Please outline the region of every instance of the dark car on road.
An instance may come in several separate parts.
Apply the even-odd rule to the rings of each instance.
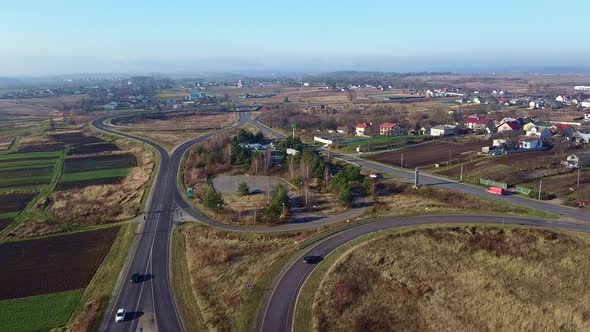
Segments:
[[[143,278],[142,277],[140,273],[133,273],[130,279],[130,282],[135,283],[141,282]]]
[[[308,255],[303,258],[303,261],[308,264],[314,264],[318,263],[324,259],[320,256],[312,255]]]

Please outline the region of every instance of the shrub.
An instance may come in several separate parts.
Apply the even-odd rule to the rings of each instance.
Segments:
[[[250,191],[249,187],[248,186],[245,182],[240,182],[238,185],[237,190],[237,194],[241,196],[245,196],[249,195]]]
[[[223,198],[221,194],[216,192],[213,187],[210,186],[205,197],[203,201],[204,206],[209,209],[214,210],[215,210],[223,208],[224,202]]]

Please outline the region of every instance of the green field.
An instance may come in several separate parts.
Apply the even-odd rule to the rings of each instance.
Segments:
[[[70,291],[43,295],[23,298],[4,300],[0,301],[0,332],[37,331],[46,331],[64,325],[68,320],[72,312],[78,304],[84,289]]]
[[[13,219],[17,217],[19,213],[20,212],[10,212],[8,213],[0,213],[0,219]]]
[[[42,168],[53,167],[56,162],[55,158],[50,160],[41,160],[37,161],[33,160],[32,161],[10,162],[0,163],[0,172],[8,171],[12,171],[22,169],[35,169]]]
[[[84,181],[88,180],[110,178],[120,178],[128,176],[129,169],[124,168],[122,169],[114,169],[100,170],[89,172],[67,173],[62,174],[60,181],[61,183],[76,182]]]
[[[361,146],[361,151],[366,152],[365,149],[370,147],[370,151],[400,148],[407,145],[421,143],[425,139],[426,135],[404,135],[402,136],[374,136],[369,139],[346,142],[346,141],[339,144],[338,152],[347,153],[351,153],[356,152],[357,147]]]
[[[52,175],[45,176],[36,176],[16,178],[12,178],[0,179],[0,188],[15,187],[38,185],[40,186],[47,184],[51,181]]]
[[[2,162],[12,160],[28,159],[39,158],[53,157],[58,158],[62,153],[62,151],[52,151],[50,152],[40,152],[20,153],[16,153],[4,154],[0,155],[0,161]]]

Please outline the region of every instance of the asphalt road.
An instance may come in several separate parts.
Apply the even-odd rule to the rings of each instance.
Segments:
[[[148,140],[112,130],[109,126],[102,124],[108,118],[103,118],[93,121],[93,125],[98,129],[116,134],[151,146],[160,154],[160,162],[158,174],[155,181],[145,223],[132,256],[131,261],[121,288],[107,310],[100,327],[99,331],[136,331],[139,323],[154,326],[160,331],[179,331],[183,330],[174,299],[170,282],[170,239],[173,221],[173,215],[176,204],[175,200],[180,196],[177,189],[177,173],[183,154],[194,144],[204,140],[217,133],[245,124],[247,117],[240,114],[240,120],[230,128],[225,129],[187,141],[176,148],[171,155],[162,147]],[[114,318],[117,308],[124,308],[128,312],[126,321],[115,323]],[[146,277],[141,283],[129,283],[131,275],[137,272]]]
[[[324,257],[338,247],[354,239],[364,235],[396,227],[427,224],[448,223],[499,223],[544,227],[556,229],[584,232],[590,232],[590,225],[573,224],[529,219],[511,218],[506,218],[495,216],[431,216],[427,217],[406,218],[402,219],[383,218],[377,219],[373,222],[341,232],[321,242],[314,247],[301,254],[297,260],[285,271],[276,284],[270,297],[259,316],[257,330],[265,332],[288,332],[292,331],[295,308],[298,295],[305,281],[316,265],[303,262],[302,257],[309,255]]]
[[[573,208],[557,205],[516,195],[506,195],[500,196],[488,193],[484,188],[474,186],[425,174],[420,172],[420,184],[432,186],[436,186],[460,192],[484,197],[496,200],[500,200],[519,205],[581,220],[590,220],[590,214],[587,209]],[[414,179],[414,170],[405,170],[362,159],[349,155],[338,154],[333,152],[329,155],[334,158],[366,168],[377,172],[391,175],[413,183]],[[261,124],[256,120],[249,120],[248,122],[256,127],[266,135],[281,138],[286,136],[269,128]],[[326,150],[322,151],[327,154]]]
[[[105,118],[94,120],[93,124],[96,128],[150,145],[160,154],[160,166],[153,188],[146,221],[134,251],[122,286],[109,307],[100,327],[100,331],[135,331],[139,322],[152,320],[159,331],[181,331],[182,327],[174,300],[170,283],[170,239],[174,212],[177,207],[203,223],[216,228],[239,232],[278,232],[304,229],[318,226],[321,222],[255,227],[222,224],[208,217],[201,212],[191,207],[185,199],[184,194],[177,185],[177,176],[184,153],[194,144],[205,140],[211,136],[247,124],[255,126],[267,136],[282,138],[283,135],[251,119],[248,113],[240,113],[239,121],[231,127],[187,141],[176,147],[171,154],[157,144],[145,139],[115,131],[103,124]],[[290,323],[292,297],[300,287],[300,276],[310,272],[314,266],[295,264],[277,285],[267,308],[259,320],[259,329],[266,331],[283,331]],[[486,193],[483,189],[463,184],[423,175],[420,181],[426,185],[435,185],[462,192],[504,200],[518,204],[583,220],[589,220],[589,214],[581,210],[562,207],[514,196],[497,197]],[[415,224],[450,221],[442,217],[426,217],[405,221],[387,220],[353,229],[335,237],[313,249],[319,254],[324,254],[350,239],[372,231],[403,225],[404,221]],[[362,160],[349,156],[331,154],[345,161],[355,163],[367,168],[406,179],[413,179],[412,173]],[[114,323],[114,316],[117,308],[125,308],[129,313],[127,322]],[[135,271],[149,277],[143,282],[134,284],[127,282]],[[458,222],[467,218],[473,222],[487,217],[462,217],[456,217],[451,221]],[[562,228],[566,228],[587,227],[573,224],[563,224]],[[529,220],[524,222],[533,225],[548,222]],[[505,218],[507,222],[516,218]],[[557,222],[550,225],[562,225]],[[520,218],[517,223],[523,223]]]

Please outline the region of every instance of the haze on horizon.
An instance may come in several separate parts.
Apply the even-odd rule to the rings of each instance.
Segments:
[[[135,0],[86,2],[66,0],[49,2],[38,0],[4,3],[0,15],[0,61],[0,76],[36,76],[81,73],[235,71],[301,71],[366,70],[393,71],[443,71],[526,70],[532,68],[590,68],[590,48],[587,25],[582,15],[590,10],[590,3],[582,0],[548,1],[518,1],[500,0],[483,3],[464,0],[434,1],[324,1],[318,3],[226,0],[222,2],[177,0],[156,3]]]

